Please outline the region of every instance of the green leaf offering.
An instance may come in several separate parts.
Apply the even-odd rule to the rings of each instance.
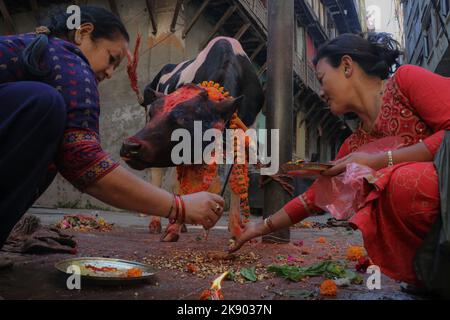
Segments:
[[[286,265],[273,265],[269,266],[267,270],[287,279],[297,282],[301,280],[306,277],[324,276],[331,279],[336,279],[345,277],[346,273],[346,268],[345,263],[338,261],[326,261],[314,264],[308,267],[298,267]]]
[[[240,270],[240,274],[246,279],[250,281],[255,282],[257,281],[257,275],[256,277],[255,267],[251,267],[253,268],[243,268]]]
[[[304,299],[315,296],[314,295],[314,292],[307,290],[288,290],[282,293],[282,294],[287,297]]]
[[[235,280],[236,275],[235,272],[232,270],[230,270],[226,278],[226,280],[236,281]]]

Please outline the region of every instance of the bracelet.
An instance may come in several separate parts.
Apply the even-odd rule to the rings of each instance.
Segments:
[[[171,214],[174,207],[175,197],[175,195],[173,195],[173,200],[172,198],[171,206],[167,215],[166,218],[169,219]]]
[[[184,200],[183,199],[180,195],[179,197],[181,206],[181,221],[178,223],[183,224],[185,221],[186,213]]]
[[[390,149],[387,153],[388,157],[388,167],[390,167],[394,166],[393,155],[392,149],[391,151]]]
[[[270,234],[271,233],[275,231],[275,228],[271,220],[270,221],[270,217],[269,217],[265,219],[264,220],[264,225],[270,230]]]
[[[180,212],[180,205],[179,196],[175,195],[174,194],[175,203],[176,213],[174,218],[168,220],[170,224],[175,224],[178,220],[178,219]]]

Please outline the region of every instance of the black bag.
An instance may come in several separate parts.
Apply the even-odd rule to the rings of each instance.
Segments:
[[[450,187],[449,183],[450,177],[450,131],[446,131],[444,140],[434,162],[439,178],[439,185],[441,213],[437,218],[429,233],[425,238],[423,243],[416,253],[413,264],[415,272],[418,278],[429,292],[445,299],[450,299],[450,203]]]

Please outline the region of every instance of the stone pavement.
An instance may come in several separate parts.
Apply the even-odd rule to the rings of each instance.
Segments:
[[[345,259],[347,248],[351,245],[362,245],[361,233],[343,228],[291,228],[291,243],[283,245],[264,244],[259,241],[244,246],[237,254],[234,261],[222,261],[204,262],[207,256],[224,250],[228,243],[227,219],[223,217],[216,227],[209,233],[209,239],[205,241],[203,230],[198,227],[188,227],[188,233],[181,234],[180,239],[177,243],[161,243],[158,235],[149,235],[147,227],[150,219],[136,214],[120,212],[108,212],[87,210],[31,208],[30,213],[37,215],[45,225],[53,224],[61,219],[64,214],[98,214],[116,225],[111,232],[72,233],[79,244],[76,256],[83,257],[90,256],[116,258],[144,262],[155,266],[156,278],[146,283],[133,285],[111,286],[103,286],[96,284],[82,283],[82,290],[68,290],[66,286],[67,276],[59,273],[54,267],[54,263],[74,256],[57,254],[49,255],[29,255],[7,254],[15,260],[14,268],[0,271],[0,297],[7,299],[169,299],[197,300],[202,291],[210,287],[211,281],[220,275],[219,270],[233,269],[237,274],[242,267],[255,267],[260,278],[257,282],[243,281],[243,277],[237,277],[235,281],[223,281],[223,292],[225,299],[236,300],[308,299],[395,300],[409,300],[418,298],[400,292],[398,283],[382,275],[381,290],[370,291],[364,283],[369,275],[361,274],[364,279],[363,284],[339,288],[336,298],[325,298],[319,294],[319,287],[324,278],[320,277],[309,278],[299,282],[292,282],[263,271],[268,265],[290,263],[299,266],[306,266],[329,259]],[[330,216],[309,218],[310,221],[324,224]],[[6,254],[0,252],[0,259]],[[321,236],[325,241],[317,241]],[[348,268],[355,268],[351,263]]]

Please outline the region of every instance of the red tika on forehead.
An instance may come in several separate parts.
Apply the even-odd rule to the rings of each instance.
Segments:
[[[202,87],[207,91],[209,100],[211,100],[215,102],[219,102],[230,97],[228,92],[225,92],[223,87],[220,87],[220,85],[212,81],[208,82],[205,81],[197,86],[184,86],[180,88],[174,92],[164,97],[164,103],[162,111],[164,113],[168,113],[176,106],[180,103],[187,101],[193,98],[200,93]]]
[[[176,106],[181,103],[192,99],[196,96],[202,91],[199,87],[189,86],[183,86],[174,92],[164,97],[164,103],[162,111],[164,113],[168,113]]]

